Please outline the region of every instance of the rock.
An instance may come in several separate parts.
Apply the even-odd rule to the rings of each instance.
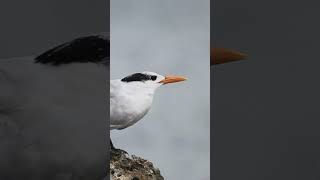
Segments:
[[[112,180],[164,180],[164,179],[161,175],[159,169],[155,168],[151,162],[142,158],[138,157],[134,155],[128,155],[125,151],[118,149],[116,150],[111,150],[110,169],[110,176]]]

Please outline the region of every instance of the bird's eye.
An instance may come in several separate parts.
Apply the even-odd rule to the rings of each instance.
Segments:
[[[153,76],[155,75],[151,76],[151,80],[154,81],[157,79],[157,76]]]

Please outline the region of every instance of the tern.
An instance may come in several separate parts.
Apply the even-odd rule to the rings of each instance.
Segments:
[[[111,80],[110,85],[110,131],[115,129],[119,130],[127,128],[133,125],[143,118],[147,114],[151,107],[156,89],[163,85],[173,83],[184,81],[187,79],[182,76],[172,76],[174,75],[163,76],[153,72],[138,72],[125,77],[121,79]],[[110,144],[112,149],[116,149],[113,145],[110,138]]]
[[[105,85],[109,80],[108,76],[109,72],[110,45],[108,33],[101,33],[75,39],[52,48],[37,56],[21,57],[0,60],[0,153],[1,157],[0,166],[0,179],[12,180],[17,179],[37,180],[48,179],[76,179],[83,180],[88,179],[101,180],[107,174],[106,168],[107,150],[105,146],[108,141],[105,126],[100,125],[105,123],[108,115],[108,108],[106,100],[108,90]]]

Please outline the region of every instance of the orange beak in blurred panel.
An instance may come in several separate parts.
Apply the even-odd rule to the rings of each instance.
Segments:
[[[246,59],[247,55],[233,50],[221,48],[211,48],[210,53],[210,65],[216,65],[225,63],[235,61]]]

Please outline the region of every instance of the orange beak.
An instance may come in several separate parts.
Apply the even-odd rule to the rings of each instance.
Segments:
[[[187,80],[186,79],[185,77],[181,76],[173,76],[169,75],[171,76],[165,76],[165,79],[161,80],[159,83],[167,84],[172,83],[183,81]]]
[[[248,55],[239,52],[227,49],[221,48],[211,48],[210,55],[210,64],[213,65],[221,64],[229,62],[241,60],[246,58],[247,56]]]

